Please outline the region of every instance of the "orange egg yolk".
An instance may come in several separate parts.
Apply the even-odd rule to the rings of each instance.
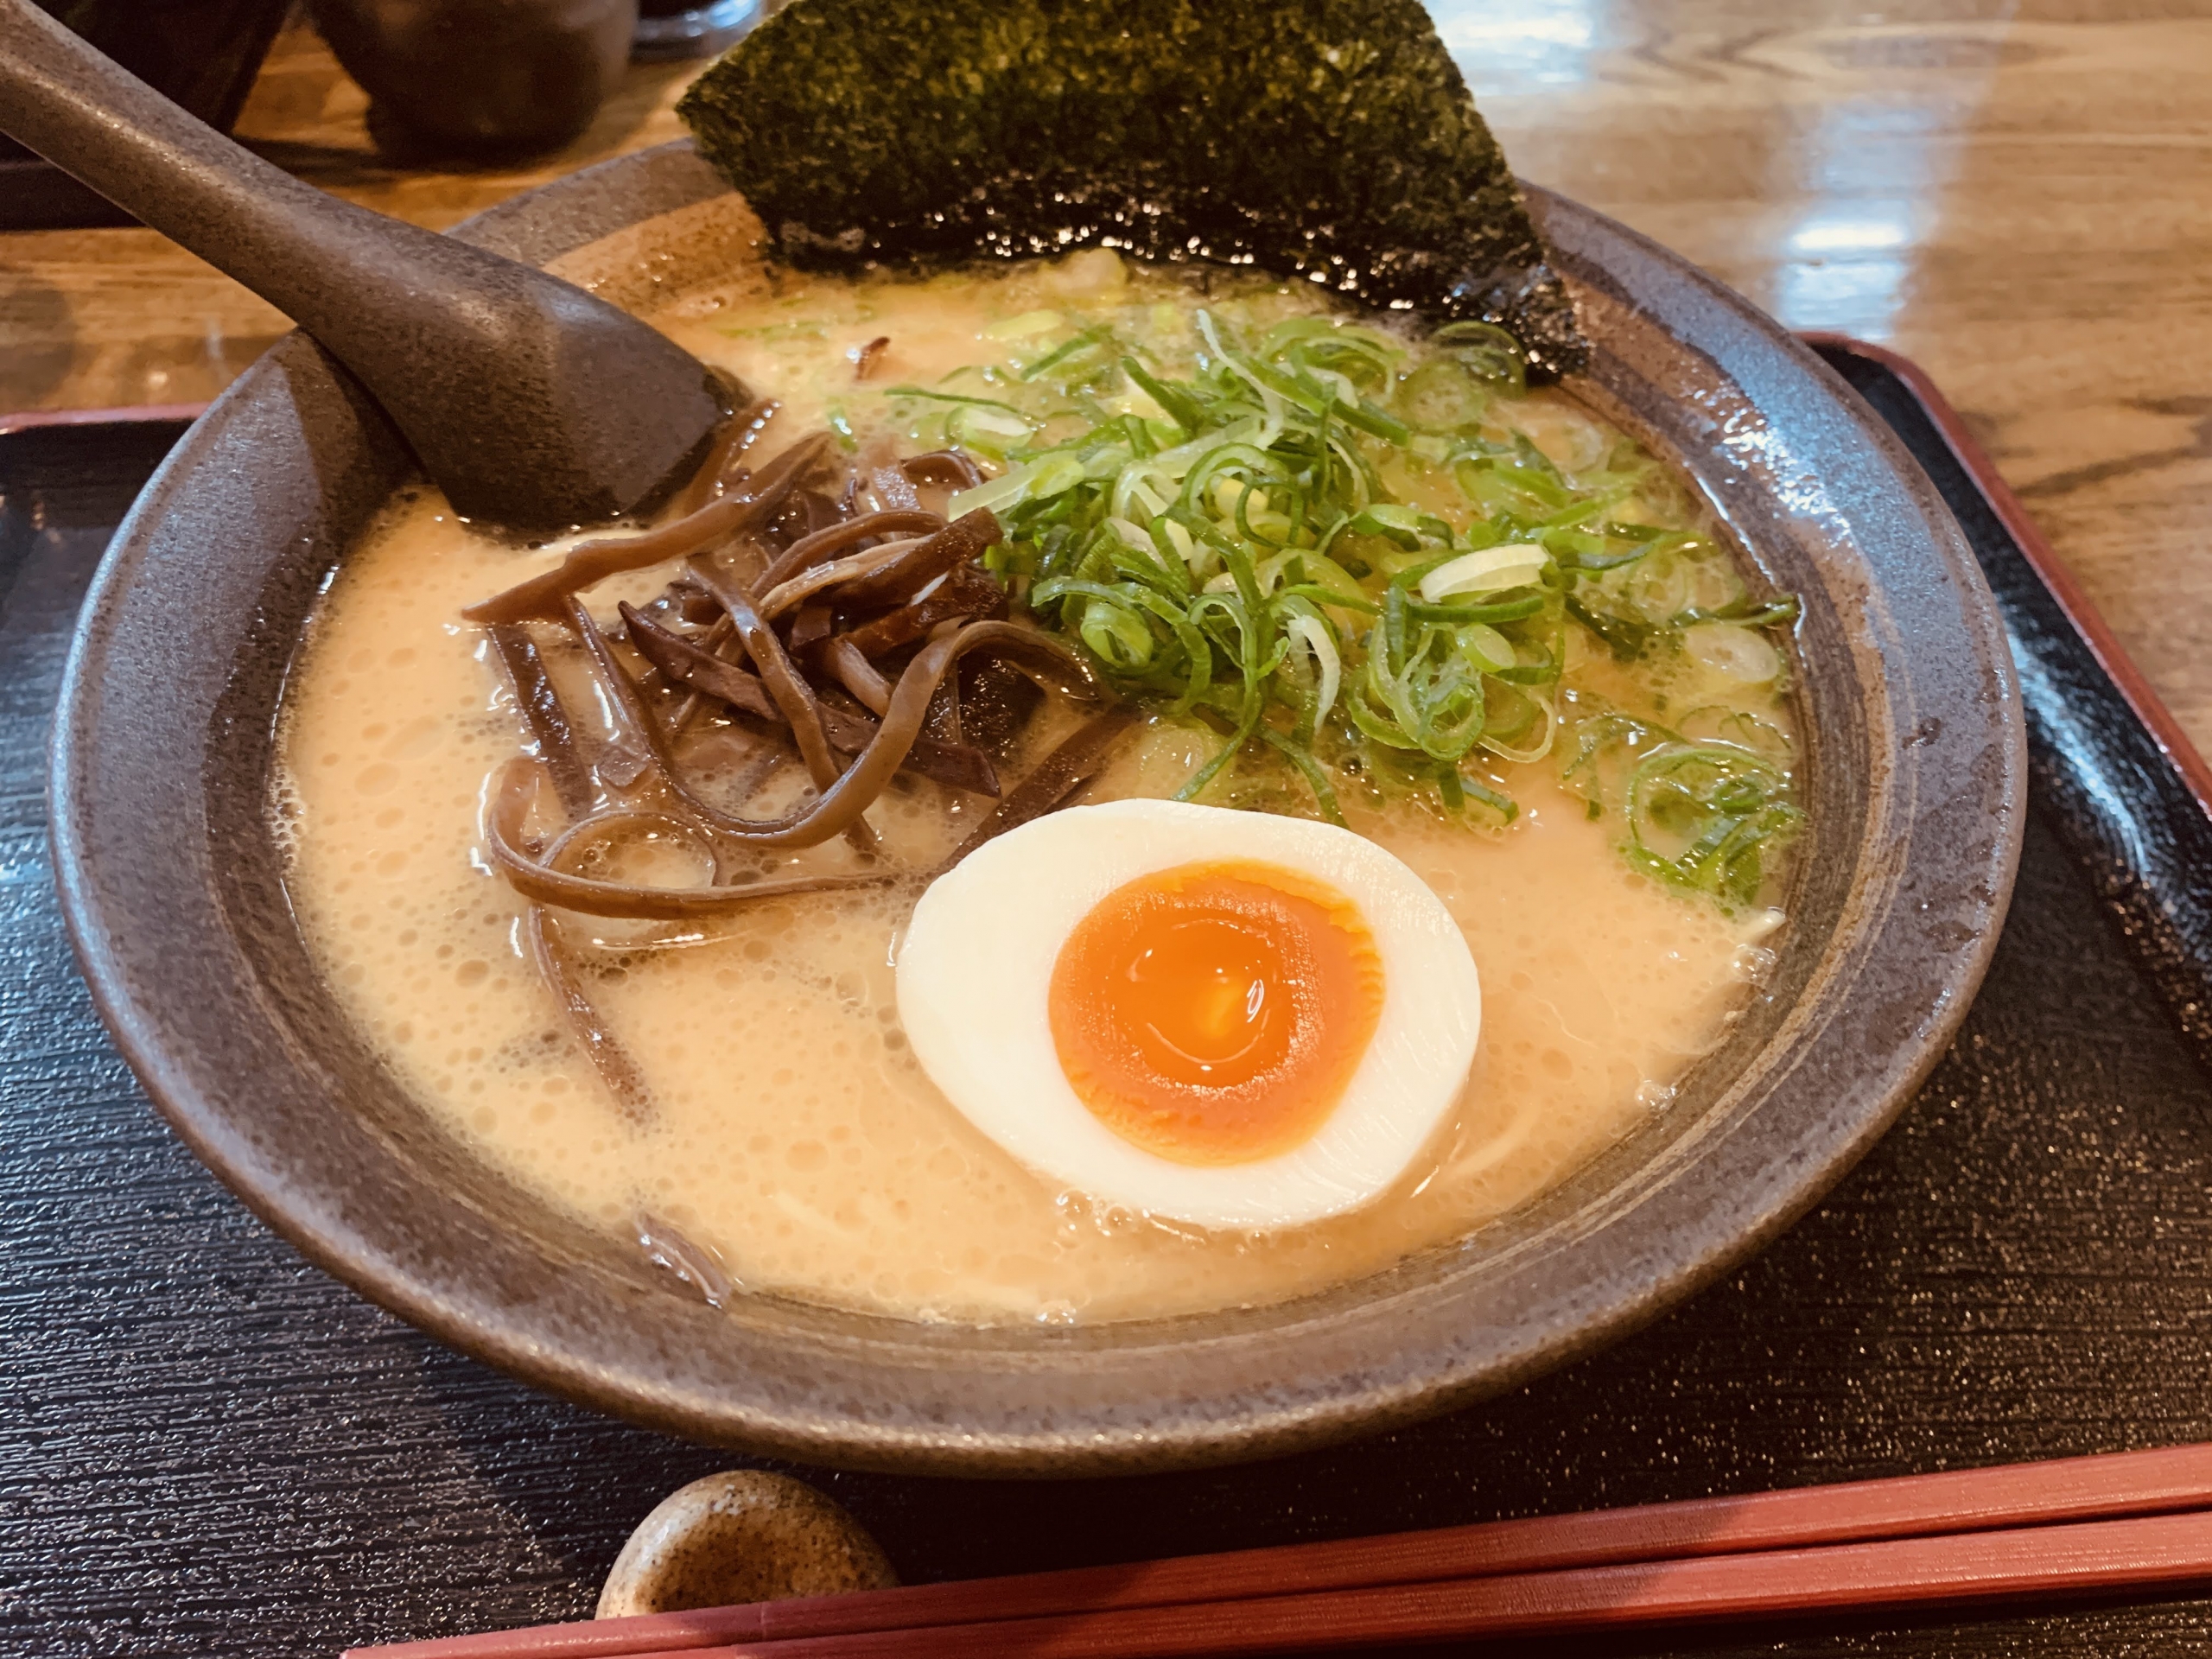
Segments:
[[[1149,874],[1114,890],[1077,922],[1057,957],[1048,993],[1051,1029],[1064,1074],[1088,1109],[1121,1137],[1158,1156],[1190,1165],[1230,1165],[1274,1156],[1306,1141],[1337,1106],[1376,1028],[1382,1003],[1383,970],[1372,931],[1353,901],[1325,883],[1287,868],[1239,861],[1196,863]]]

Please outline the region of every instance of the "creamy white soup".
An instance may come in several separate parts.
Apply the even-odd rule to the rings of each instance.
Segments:
[[[1078,797],[1084,804],[1189,793],[1201,804],[1340,821],[1403,861],[1457,922],[1481,978],[1479,1046],[1442,1124],[1389,1187],[1342,1215],[1282,1228],[1212,1229],[1109,1202],[1022,1163],[976,1127],[925,1074],[899,1018],[894,963],[925,879],[995,808],[993,797],[906,772],[867,810],[871,856],[843,838],[755,855],[746,872],[908,870],[878,885],[771,898],[703,921],[630,919],[533,906],[497,867],[486,828],[503,768],[535,742],[500,651],[464,610],[561,563],[571,543],[519,550],[460,521],[430,490],[411,490],[341,562],[288,692],[278,797],[298,919],[343,1004],[399,1079],[441,1122],[545,1200],[653,1248],[716,1295],[763,1292],[921,1319],[1095,1322],[1268,1302],[1338,1283],[1474,1232],[1550,1188],[1655,1111],[1755,993],[1782,917],[1793,746],[1783,620],[1672,474],[1562,392],[1516,387],[1486,335],[1435,346],[1395,320],[1353,317],[1309,288],[1195,281],[1089,253],[1059,263],[925,280],[801,277],[753,266],[665,302],[652,319],[774,408],[743,453],[754,467],[825,429],[821,491],[872,488],[870,467],[955,450],[981,484],[924,473],[930,500],[995,498],[1006,536],[976,566],[1004,588],[1013,615],[1089,655],[1136,718]],[[623,601],[696,642],[709,636],[671,594],[682,560],[619,574],[579,594],[687,766],[745,784],[752,817],[801,807],[821,789],[753,722],[652,675]],[[1208,616],[1311,595],[1270,673],[1286,688],[1243,729],[1224,648],[1205,701],[1179,710],[1189,666],[1132,581]],[[558,619],[529,624],[606,799],[638,788],[635,766],[606,763],[623,722]],[[1254,425],[1214,429],[1257,452],[1170,501],[1200,418],[1176,388],[1233,399],[1246,362]],[[679,887],[709,880],[697,846],[644,833],[616,858],[625,880]],[[1082,717],[1050,697],[996,752],[1001,799]],[[1335,517],[1268,480],[1282,460],[1281,430],[1319,420],[1313,502],[1356,486],[1364,505]],[[630,1070],[613,1087],[541,967],[537,928]],[[1432,630],[1424,667],[1370,671],[1394,605],[1402,627]],[[1080,548],[1051,527],[1055,501],[1093,499],[1116,523]],[[806,532],[789,516],[762,531],[755,566]],[[1096,562],[1109,532],[1131,550],[1114,570]],[[1484,732],[1452,753],[1452,721]]]

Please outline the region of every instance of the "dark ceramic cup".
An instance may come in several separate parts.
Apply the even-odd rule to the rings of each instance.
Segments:
[[[310,0],[315,22],[342,65],[374,99],[371,124],[382,146],[500,157],[555,148],[582,133],[620,80],[638,21],[638,0]]]
[[[672,1433],[816,1462],[916,1471],[1038,1476],[1156,1469],[1277,1453],[1400,1423],[1494,1394],[1628,1332],[1744,1258],[1807,1209],[1887,1127],[1948,1041],[1991,956],[2017,861],[2025,770],[2020,702],[1999,618],[1962,537],[1913,461],[1838,378],[1750,305],[1654,245],[1569,201],[1531,193],[1597,348],[1578,393],[1681,462],[1773,582],[1804,597],[1799,648],[1812,824],[1771,987],[1661,1114],[1520,1212],[1383,1272],[1277,1306],[1098,1326],[977,1329],[912,1324],[755,1294],[716,1312],[647,1263],[633,1245],[556,1214],[436,1127],[374,1058],[321,983],[287,908],[267,807],[273,716],[302,625],[334,563],[411,467],[377,409],[304,337],[280,343],[181,442],[118,534],[82,616],[55,731],[52,790],[57,874],[81,962],[115,1038],[176,1132],[257,1212],[318,1263],[442,1339],[542,1386]],[[542,264],[597,244],[636,264],[744,228],[725,186],[683,145],[586,171],[474,221],[464,235]]]
[[[218,130],[227,131],[246,99],[272,42],[289,9],[290,0],[35,0],[35,3],[132,73]],[[0,136],[0,232],[130,224],[131,217],[3,134]]]

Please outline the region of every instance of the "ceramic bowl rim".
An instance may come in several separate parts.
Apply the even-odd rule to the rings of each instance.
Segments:
[[[1668,1220],[1665,1189],[1652,1183],[1605,1224],[1632,1241],[1630,1264],[1586,1297],[1565,1296],[1552,1325],[1388,1367],[1319,1379],[1311,1391],[1193,1402],[1162,1382],[1159,1412],[1038,1396],[1018,1423],[880,1422],[810,1405],[785,1412],[690,1394],[644,1357],[626,1367],[607,1351],[564,1351],[561,1322],[536,1306],[493,1307],[477,1289],[441,1281],[371,1243],[362,1227],[305,1211],[236,1111],[213,1096],[190,1054],[164,1036],[176,989],[156,990],[131,953],[130,918],[113,912],[116,860],[95,831],[90,796],[104,736],[96,717],[115,617],[128,602],[132,562],[162,531],[162,518],[226,435],[255,419],[299,377],[304,341],[281,343],[216,403],[173,451],[116,536],[87,599],[72,646],[51,750],[54,855],[65,916],[102,1017],[165,1118],[260,1216],[323,1268],[451,1344],[556,1392],[692,1437],[849,1465],[961,1473],[1058,1475],[1188,1465],[1274,1453],[1409,1421],[1500,1390],[1644,1323],[1748,1255],[1807,1210],[1886,1128],[1948,1045],[1990,959],[2018,856],[2026,769],[2019,699],[1996,605],[1936,492],[1893,436],[1827,367],[1756,310],[1664,250],[1584,210],[1532,191],[1543,212],[1595,227],[1680,283],[1801,383],[1807,375],[1909,497],[1903,506],[1926,520],[1986,694],[1977,712],[1994,772],[1985,791],[1990,836],[1948,874],[1971,879],[1983,923],[1922,978],[1934,1004],[1891,1045],[1872,1092],[1812,1127],[1778,1170],[1725,1126],[1702,1141],[1697,1158],[1733,1160],[1743,1173],[1735,1198],[1686,1225]],[[603,162],[480,215],[460,232],[499,251],[543,263],[632,226],[725,191],[683,143]],[[966,1352],[997,1356],[1005,1385],[1017,1394],[1060,1363],[1051,1347],[1001,1350],[986,1344]],[[871,1375],[869,1352],[889,1340],[858,1326],[824,1327],[823,1345]],[[1270,1327],[1297,1353],[1326,1320],[1293,1315]],[[1193,1356],[1249,1336],[1233,1321],[1180,1345]],[[938,1365],[950,1351],[926,1333],[911,1336],[915,1366]],[[1380,1319],[1404,1298],[1381,1295],[1355,1311]]]

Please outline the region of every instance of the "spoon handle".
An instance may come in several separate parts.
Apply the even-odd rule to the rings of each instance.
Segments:
[[[719,417],[721,402],[700,364],[656,332],[575,287],[499,256],[348,203],[288,175],[200,121],[24,0],[0,0],[0,128],[285,312],[353,372],[384,405],[459,511],[527,528],[588,522],[628,510],[663,485]]]

